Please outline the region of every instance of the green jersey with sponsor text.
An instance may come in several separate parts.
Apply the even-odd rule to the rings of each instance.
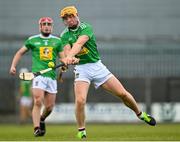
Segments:
[[[42,35],[35,35],[26,40],[25,43],[26,48],[27,48],[32,51],[32,72],[36,72],[41,70],[46,69],[48,68],[48,64],[49,62],[53,62],[56,63],[56,59],[60,51],[61,53],[62,49],[63,51],[61,39],[55,36],[51,35],[48,37],[42,37]],[[57,78],[56,77],[56,73],[53,69],[52,71],[46,73],[41,76],[49,77],[53,79]]]
[[[92,26],[86,23],[82,22],[81,22],[78,28],[74,30],[66,28],[61,35],[61,36],[63,47],[68,44],[72,47],[73,45],[77,40],[79,36],[83,35],[87,35],[89,38],[89,39],[84,45],[81,50],[76,56],[78,58],[80,58],[80,60],[79,64],[93,63],[98,61],[99,59],[100,61],[100,56],[98,51],[97,49],[96,40],[93,31]]]

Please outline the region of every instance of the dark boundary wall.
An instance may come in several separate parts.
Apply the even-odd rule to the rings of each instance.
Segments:
[[[16,102],[15,96],[16,98],[15,94],[16,96],[16,88],[15,90],[16,86],[15,79],[0,78],[0,113],[1,115],[9,113],[14,113],[16,109],[16,104],[15,100]]]
[[[180,102],[180,78],[154,78],[152,79],[151,80],[151,99],[152,103],[155,102]],[[17,104],[16,99],[18,82],[15,82],[15,79],[7,79],[1,78],[0,87],[0,114],[2,115],[4,114],[15,113],[17,108]],[[128,79],[122,78],[121,81],[125,88],[131,93],[132,93],[135,98],[138,102],[145,102],[145,90],[146,88],[145,83],[145,79],[139,78]],[[74,102],[73,87],[73,80],[71,79],[64,79],[64,83],[58,83],[58,93],[56,103],[67,102]],[[119,99],[111,95],[107,92],[100,88],[96,90],[94,88],[92,83],[91,85],[88,96],[88,102],[119,102]]]

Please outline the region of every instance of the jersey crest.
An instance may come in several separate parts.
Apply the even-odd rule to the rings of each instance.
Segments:
[[[40,60],[52,60],[53,47],[40,47]]]

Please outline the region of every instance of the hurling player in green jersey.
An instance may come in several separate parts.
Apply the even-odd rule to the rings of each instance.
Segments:
[[[39,26],[40,34],[38,35],[32,36],[28,38],[25,42],[24,46],[18,50],[13,59],[10,70],[10,74],[15,75],[16,73],[16,67],[21,58],[27,51],[31,50],[32,56],[32,71],[34,72],[42,70],[48,68],[48,63],[50,62],[54,62],[55,64],[57,56],[60,56],[60,58],[64,58],[64,54],[62,46],[61,39],[51,34],[53,29],[53,22],[52,18],[48,17],[42,17],[39,21]],[[33,103],[32,116],[33,123],[34,129],[34,136],[42,136],[46,133],[45,126],[45,122],[44,122],[46,118],[51,112],[55,103],[57,88],[56,74],[54,70],[39,76],[33,79],[32,84]],[[41,115],[40,111],[41,112],[42,105],[44,102],[44,109]]]
[[[155,126],[156,122],[154,118],[144,112],[141,111],[132,95],[125,89],[121,83],[106,67],[101,61],[97,48],[95,37],[92,27],[90,24],[80,21],[77,10],[74,6],[69,6],[64,8],[60,11],[60,15],[66,27],[64,31],[62,32],[61,37],[66,57],[62,60],[66,64],[70,64],[73,62],[73,58],[76,57],[80,58],[79,65],[75,65],[75,81],[74,85],[75,99],[75,111],[78,128],[78,132],[77,137],[80,138],[86,138],[85,123],[85,107],[88,90],[91,82],[93,82],[96,88],[101,87],[108,91],[122,100],[126,106],[133,110],[137,116],[139,118],[144,121],[150,125]]]

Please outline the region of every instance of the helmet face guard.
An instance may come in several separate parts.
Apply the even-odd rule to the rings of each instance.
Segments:
[[[77,10],[74,6],[69,6],[64,8],[63,8],[60,13],[60,17],[63,18],[67,15],[72,15],[77,16],[78,13]]]

